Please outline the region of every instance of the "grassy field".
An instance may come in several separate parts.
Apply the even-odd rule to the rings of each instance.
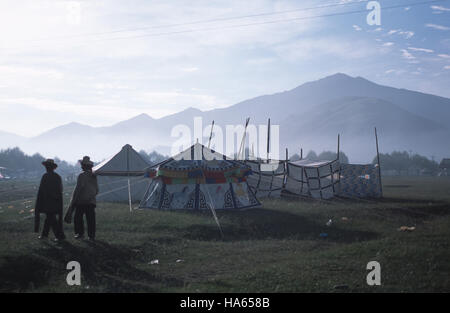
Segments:
[[[32,208],[34,199],[26,199],[34,195],[36,190],[9,192],[11,186],[0,183],[0,291],[25,292],[344,292],[450,292],[450,179],[443,177],[424,178],[420,177],[400,178],[384,178],[384,199],[380,201],[358,201],[342,200],[324,201],[280,199],[264,201],[261,208],[232,212],[217,212],[224,234],[223,240],[210,212],[168,212],[147,210],[130,213],[126,205],[100,203],[97,209],[98,240],[94,243],[72,239],[73,225],[64,225],[68,241],[57,244],[51,241],[39,241],[33,230]],[[82,286],[67,286],[66,281],[66,264],[73,260],[81,262]],[[367,263],[374,260],[381,264],[381,286],[366,285]],[[415,230],[410,232],[398,231],[400,226],[415,226]],[[333,222],[331,226],[325,226],[330,218]],[[158,260],[160,264],[151,264],[151,260]],[[328,237],[321,237],[320,233],[327,233]]]

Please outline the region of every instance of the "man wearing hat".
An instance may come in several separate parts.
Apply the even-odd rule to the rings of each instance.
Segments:
[[[91,171],[94,165],[89,156],[85,156],[82,160],[79,160],[83,172],[78,177],[77,182],[68,211],[64,219],[67,223],[71,223],[72,214],[75,209],[74,224],[75,238],[80,239],[84,237],[84,215],[86,215],[87,227],[88,235],[89,239],[94,240],[95,238],[96,224],[95,218],[96,196],[99,190],[96,175]]]
[[[52,159],[48,159],[42,162],[47,171],[43,176],[40,183],[35,208],[35,232],[39,232],[40,224],[40,214],[45,213],[46,217],[40,239],[47,238],[49,234],[50,229],[52,230],[55,236],[55,241],[63,240],[65,238],[62,225],[63,203],[63,186],[61,177],[53,171],[57,168],[57,164]],[[59,218],[57,221],[57,214]]]

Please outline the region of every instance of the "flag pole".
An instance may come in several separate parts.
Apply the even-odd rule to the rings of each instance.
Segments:
[[[129,148],[127,145],[127,171],[128,193],[129,207],[130,213],[132,212],[132,208],[131,193],[131,188],[129,174],[130,169],[129,168]]]
[[[377,130],[375,126],[375,134],[376,144],[377,158],[378,168],[379,180],[381,196],[382,198],[383,196],[382,182],[381,177],[381,168],[380,161],[379,148],[378,141]]]
[[[213,119],[212,123],[210,135],[208,143],[208,150],[210,147],[210,145],[212,137],[214,125],[214,121]]]
[[[237,159],[239,159],[241,155],[241,151],[244,150],[243,152],[244,154],[244,158],[243,158],[245,161],[245,146],[246,130],[248,126],[250,119],[251,118],[247,118],[246,121],[244,129],[244,131],[240,146],[237,157]]]
[[[269,160],[270,143],[270,117],[268,120],[268,127],[267,144],[267,163],[270,163]]]

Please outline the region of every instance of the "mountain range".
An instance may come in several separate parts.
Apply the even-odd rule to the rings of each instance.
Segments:
[[[104,159],[119,150],[121,146],[128,143],[138,150],[142,149],[147,151],[156,150],[165,154],[170,154],[170,145],[177,139],[171,137],[171,130],[175,125],[184,124],[193,129],[193,117],[203,117],[203,128],[214,119],[216,125],[242,125],[249,116],[253,125],[266,124],[269,117],[273,125],[280,125],[280,150],[289,147],[289,154],[298,153],[300,149],[318,151],[335,150],[337,133],[341,135],[341,150],[345,151],[352,162],[362,163],[371,161],[376,152],[374,134],[374,126],[378,130],[381,152],[387,153],[396,150],[405,150],[439,158],[450,156],[450,99],[409,90],[379,85],[361,77],[353,77],[339,73],[319,80],[303,84],[291,90],[269,95],[265,95],[243,101],[229,107],[205,111],[192,108],[157,119],[143,114],[107,127],[93,127],[76,123],[72,123],[58,127],[32,138],[26,138],[7,133],[0,132],[0,148],[18,146],[28,153],[38,152],[46,156],[56,156],[67,161],[74,161],[87,154],[98,160]],[[208,141],[206,135],[202,141]]]

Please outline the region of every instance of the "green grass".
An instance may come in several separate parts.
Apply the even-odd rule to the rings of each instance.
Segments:
[[[69,239],[64,243],[56,244],[50,241],[39,241],[33,231],[33,220],[22,195],[17,195],[18,201],[11,202],[11,196],[4,200],[0,194],[0,291],[29,292],[314,292],[450,292],[450,179],[442,177],[418,178],[397,178],[384,178],[384,199],[380,201],[358,201],[342,200],[324,201],[302,200],[265,200],[261,208],[230,212],[217,212],[224,234],[223,240],[210,212],[170,212],[151,210],[129,212],[126,204],[113,204],[101,203],[97,209],[98,241],[94,243],[72,240],[72,225],[65,225],[65,232]],[[73,260],[80,262],[82,273],[82,285],[73,287],[66,285],[66,264]],[[366,281],[366,264],[373,259],[381,263],[381,286],[367,286]],[[415,232],[398,231],[399,226],[416,226]],[[337,285],[347,285],[347,289],[333,289]],[[328,238],[320,238],[319,233],[328,232]],[[333,223],[329,228],[325,224],[331,218]],[[158,258],[159,264],[148,264]]]

